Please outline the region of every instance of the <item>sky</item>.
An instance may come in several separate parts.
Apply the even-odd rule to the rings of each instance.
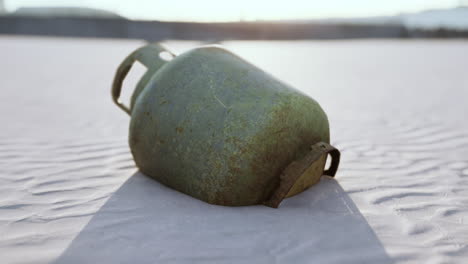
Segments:
[[[462,3],[468,4],[468,0],[225,0],[116,0],[3,0],[7,10],[12,11],[19,7],[58,6],[88,7],[109,10],[131,19],[178,21],[195,21],[204,22],[229,21],[282,20],[331,18],[366,17],[370,16],[393,15],[406,12],[417,12],[430,9],[447,8],[455,7]]]

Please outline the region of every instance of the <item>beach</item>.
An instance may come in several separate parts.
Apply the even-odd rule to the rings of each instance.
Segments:
[[[341,150],[341,165],[335,178],[323,177],[318,184],[298,195],[285,200],[277,210],[265,206],[227,207],[210,205],[166,187],[138,172],[128,146],[129,117],[111,102],[110,88],[116,68],[125,56],[145,42],[135,40],[4,36],[0,37],[1,78],[0,131],[0,258],[2,263],[433,263],[466,263],[468,259],[468,91],[468,40],[380,40],[294,41],[228,41],[220,44],[281,80],[315,99],[327,113],[330,123],[331,143]],[[144,70],[141,65],[131,72],[124,86],[124,97],[128,98]],[[202,44],[198,42],[166,41],[165,46],[177,54]]]

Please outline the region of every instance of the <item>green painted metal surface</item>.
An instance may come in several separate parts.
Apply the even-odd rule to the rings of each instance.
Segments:
[[[196,48],[167,61],[160,56],[166,50],[158,44],[150,44],[132,53],[119,67],[113,86],[114,101],[131,116],[129,142],[134,159],[139,169],[145,174],[170,187],[204,201],[214,204],[235,206],[261,204],[277,207],[294,184],[294,180],[303,175],[305,170],[318,160],[324,161],[323,156],[329,152],[335,153],[330,174],[335,174],[339,160],[339,152],[329,145],[329,124],[325,113],[316,101],[221,47],[211,46]],[[135,60],[142,62],[149,69],[135,88],[130,109],[119,102],[120,89],[123,79]],[[292,163],[304,167],[303,171],[291,169]],[[313,150],[314,158],[304,159]],[[295,176],[285,173],[288,166]],[[318,144],[324,144],[316,148],[310,148]]]

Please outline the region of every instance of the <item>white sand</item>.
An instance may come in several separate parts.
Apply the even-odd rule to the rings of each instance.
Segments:
[[[392,263],[468,263],[468,42],[454,41],[226,42],[230,49],[315,98],[327,112],[331,121],[332,143],[342,150],[342,162],[336,180],[324,177],[318,185],[295,197],[288,199],[277,210],[261,206],[234,208],[209,205],[167,188],[137,172],[127,146],[128,117],[111,103],[109,87],[116,67],[124,57],[142,43],[137,41],[12,37],[2,36],[0,40],[0,122],[0,263]],[[183,51],[196,43],[167,43],[176,51]],[[126,89],[139,78],[137,72],[133,72]]]

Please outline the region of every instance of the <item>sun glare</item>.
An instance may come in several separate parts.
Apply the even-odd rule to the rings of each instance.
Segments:
[[[360,17],[384,15],[392,15],[404,12],[415,12],[428,9],[439,8],[450,8],[456,6],[460,2],[456,0],[329,0],[290,0],[286,1],[262,0],[242,0],[230,1],[208,0],[136,0],[132,1],[114,0],[70,0],[66,1],[60,0],[4,0],[7,10],[14,10],[21,7],[40,6],[65,6],[99,8],[115,12],[131,19],[214,22],[219,21],[230,21],[279,20],[292,20],[337,17]]]

